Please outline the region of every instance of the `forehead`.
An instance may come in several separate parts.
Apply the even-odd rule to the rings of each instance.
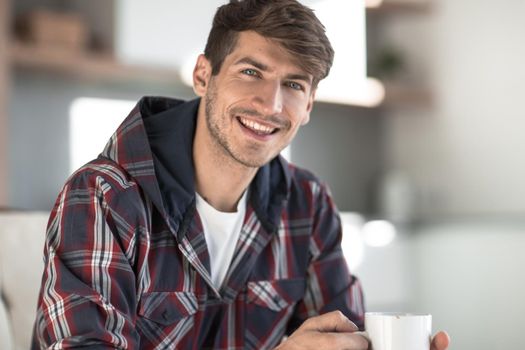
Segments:
[[[269,70],[285,70],[289,73],[301,74],[311,76],[301,66],[297,57],[295,57],[276,41],[262,36],[253,31],[244,31],[239,33],[236,44],[232,52],[227,56],[225,61],[231,64],[242,58],[247,57],[253,58],[268,66]]]

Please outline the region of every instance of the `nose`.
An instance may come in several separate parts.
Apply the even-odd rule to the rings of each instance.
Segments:
[[[261,111],[265,115],[273,115],[280,114],[283,109],[283,99],[281,85],[278,81],[267,81],[263,84],[256,90],[258,91],[253,91],[254,97],[254,103],[259,111]]]

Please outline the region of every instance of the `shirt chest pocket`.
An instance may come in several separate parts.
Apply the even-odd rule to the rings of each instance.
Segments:
[[[292,306],[304,296],[306,284],[304,278],[294,278],[296,279],[274,280],[250,281],[247,287],[247,303],[256,305],[278,312],[290,306]]]
[[[195,294],[191,292],[151,292],[145,293],[141,296],[138,313],[141,318],[142,317],[164,326],[168,326],[196,313],[198,309],[198,300]]]

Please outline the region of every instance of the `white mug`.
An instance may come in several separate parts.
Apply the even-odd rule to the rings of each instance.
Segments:
[[[428,314],[390,313],[371,313],[365,313],[365,329],[370,342],[370,350],[430,350],[432,316]]]

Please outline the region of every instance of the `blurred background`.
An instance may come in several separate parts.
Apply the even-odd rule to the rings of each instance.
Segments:
[[[525,310],[525,254],[525,155],[525,120],[521,102],[525,101],[524,0],[456,0],[312,1],[302,1],[319,10],[340,54],[332,74],[337,81],[324,84],[326,91],[315,106],[310,123],[301,130],[286,154],[294,163],[311,170],[329,184],[344,221],[343,245],[352,270],[363,281],[368,311],[428,312],[434,316],[434,330],[446,329],[453,339],[451,350],[520,349]],[[192,89],[185,84],[185,75],[198,53],[202,51],[215,9],[225,1],[210,0],[180,1],[159,0],[144,2],[125,0],[0,0],[0,288],[5,305],[0,307],[0,339],[15,349],[27,349],[41,270],[41,255],[45,223],[59,190],[71,172],[95,156],[138,98],[146,94],[193,98]]]

